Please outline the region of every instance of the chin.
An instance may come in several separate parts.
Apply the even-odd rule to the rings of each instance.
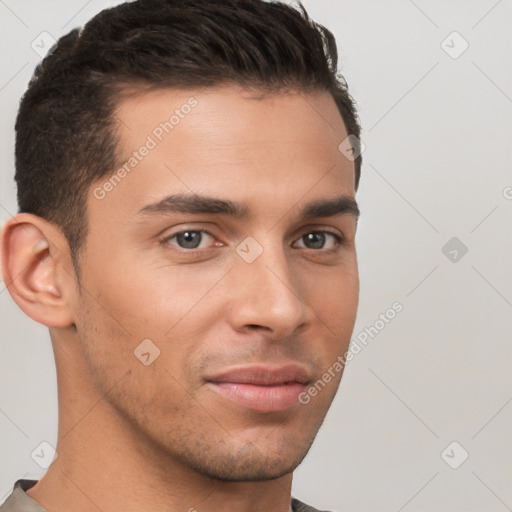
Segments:
[[[229,461],[225,461],[217,460],[210,464],[202,463],[194,467],[194,465],[189,463],[198,473],[218,481],[229,482],[251,482],[275,480],[293,472],[303,459],[297,462],[289,463],[280,462],[277,465],[271,456],[262,461],[262,458],[254,459],[238,459],[234,465],[233,460]]]
[[[287,446],[283,446],[278,450],[261,448],[250,442],[236,450],[229,451],[220,449],[225,445],[221,443],[212,449],[205,450],[204,444],[201,450],[195,450],[186,454],[182,454],[182,460],[189,467],[198,473],[218,481],[231,482],[250,482],[275,480],[293,472],[302,461],[308,452],[313,440],[301,446],[291,444]]]

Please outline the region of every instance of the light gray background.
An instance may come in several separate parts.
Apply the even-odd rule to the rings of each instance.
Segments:
[[[512,129],[512,12],[510,0],[419,1],[405,0],[306,0],[305,4],[313,18],[329,27],[337,36],[343,72],[360,107],[366,149],[358,199],[362,208],[358,237],[361,284],[360,310],[353,338],[375,322],[397,300],[404,309],[361,350],[346,369],[339,393],[311,451],[294,476],[294,495],[316,507],[339,511],[474,511],[497,512],[512,510],[512,383],[511,370],[512,292],[511,281],[512,243]],[[0,282],[0,376],[0,503],[11,490],[15,478],[39,478],[44,472],[29,455],[42,440],[55,445],[57,418],[55,370],[47,329],[24,317]],[[19,99],[40,56],[30,46],[44,31],[56,38],[83,23],[104,7],[118,3],[97,0],[29,1],[0,0],[0,39],[2,64],[0,72],[0,181],[0,223],[16,212],[13,166],[14,122]],[[454,236],[469,249],[453,263],[441,249]],[[460,464],[465,451],[470,455],[456,470],[449,466]],[[465,43],[469,48],[455,59]],[[455,446],[440,454],[455,440]]]

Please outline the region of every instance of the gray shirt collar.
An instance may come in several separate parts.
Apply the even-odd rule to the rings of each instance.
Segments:
[[[48,512],[43,508],[25,492],[37,483],[37,480],[20,479],[16,481],[14,486],[13,491],[0,507],[0,512],[12,512],[16,511],[31,512]],[[290,512],[294,512],[290,503]]]

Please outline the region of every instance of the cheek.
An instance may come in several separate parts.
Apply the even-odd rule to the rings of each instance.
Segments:
[[[164,263],[153,267],[117,259],[118,261],[109,260],[105,265],[89,266],[84,273],[84,291],[77,311],[80,319],[77,324],[89,365],[96,373],[101,372],[105,381],[114,382],[128,371],[134,370],[138,372],[145,367],[137,357],[149,352],[145,358],[156,361],[150,365],[165,368],[178,377],[185,379],[185,369],[194,365],[200,351],[202,341],[214,322],[218,321],[219,299],[216,295],[215,284],[219,282],[226,273],[225,268],[213,267],[199,270],[197,266],[172,266]]]
[[[190,395],[183,392],[183,388],[190,388],[191,393],[195,384],[187,369],[191,362],[191,354],[186,352],[186,347],[178,338],[165,340],[160,336],[147,335],[148,328],[141,328],[139,332],[120,327],[111,315],[94,301],[84,304],[85,312],[77,325],[82,351],[90,381],[101,395],[117,409],[142,425],[146,416],[156,418],[169,414],[180,415],[189,407]]]
[[[356,262],[335,268],[329,267],[313,273],[303,272],[306,277],[303,284],[305,291],[307,303],[328,325],[341,323],[339,328],[344,325],[348,328],[357,311],[359,296],[359,280]]]
[[[106,321],[116,324],[129,333],[138,338],[164,337],[184,320],[188,322],[208,300],[210,291],[226,272],[225,268],[219,266],[173,265],[167,260],[147,261],[131,253],[131,258],[120,257],[116,259],[106,258],[104,262],[89,267],[85,282],[91,299],[107,313]]]
[[[318,342],[321,346],[316,347],[316,353],[323,355],[324,362],[329,361],[334,361],[338,355],[344,354],[348,348],[355,324],[359,297],[359,283],[357,267],[353,266],[350,270],[345,269],[335,272],[331,267],[322,275],[309,276],[304,286],[306,291],[305,303],[314,310],[317,327],[317,333],[323,333]]]

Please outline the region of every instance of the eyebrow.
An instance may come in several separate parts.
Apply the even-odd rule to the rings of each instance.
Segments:
[[[183,194],[175,194],[166,197],[158,202],[147,205],[137,212],[137,215],[150,215],[168,213],[211,214],[224,214],[239,219],[248,219],[251,215],[248,206],[228,200],[206,196]],[[350,215],[358,219],[360,212],[357,202],[350,196],[340,196],[330,199],[316,200],[305,205],[299,212],[299,218],[303,220],[316,217],[330,217],[340,215]]]

